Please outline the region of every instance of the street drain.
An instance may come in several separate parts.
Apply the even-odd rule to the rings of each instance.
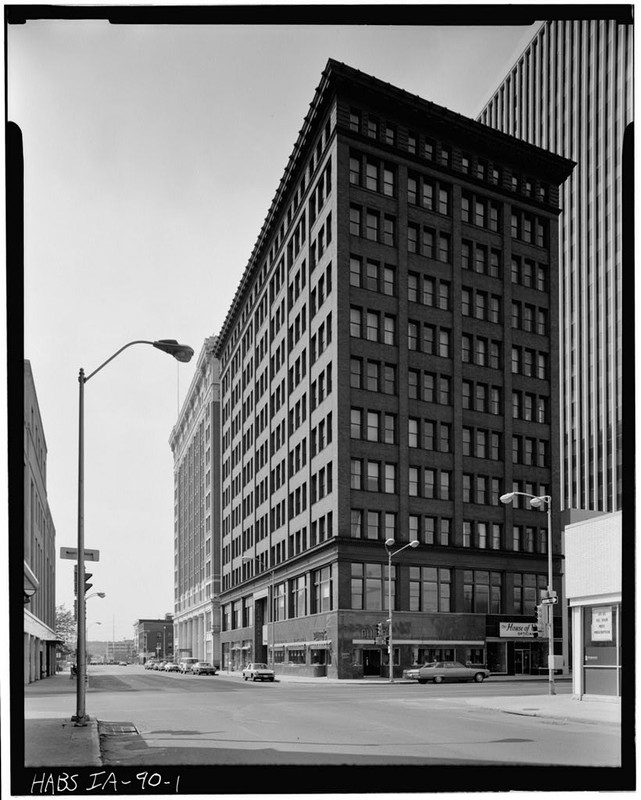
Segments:
[[[99,731],[100,735],[114,735],[135,734],[139,734],[139,732],[133,723],[129,722],[107,722],[99,721]]]

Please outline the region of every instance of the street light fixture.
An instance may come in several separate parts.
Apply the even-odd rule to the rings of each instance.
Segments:
[[[188,362],[195,352],[190,346],[181,344],[171,338],[153,341],[143,340],[134,340],[124,345],[86,377],[82,367],[79,372],[79,428],[78,451],[78,527],[77,564],[78,586],[82,588],[85,584],[84,507],[84,386],[88,380],[94,376],[123,351],[136,344],[148,344],[169,354],[181,362]],[[76,701],[76,714],[72,718],[76,726],[85,726],[89,719],[85,709],[86,691],[85,683],[86,669],[86,625],[85,602],[78,602],[77,684]],[[95,593],[100,596],[104,593]]]
[[[274,660],[274,652],[273,654],[275,640],[274,637],[274,606],[275,602],[274,591],[274,568],[272,568],[270,575],[270,612],[269,616],[270,632],[268,639],[268,665],[273,668]],[[266,564],[266,560],[267,552],[256,556],[242,556],[242,561],[246,563],[254,561],[258,562],[262,569],[264,569],[263,564]],[[271,649],[271,658],[270,656]]]
[[[388,605],[389,617],[388,621],[389,625],[388,646],[389,674],[389,682],[394,683],[393,670],[393,621],[392,598],[392,575],[391,568],[392,557],[409,547],[416,548],[419,544],[419,540],[413,540],[397,550],[392,552],[390,548],[394,546],[395,542],[394,538],[389,538],[384,541],[388,557]]]
[[[547,505],[547,545],[548,567],[548,584],[547,586],[548,598],[552,598],[553,584],[552,541],[551,510],[552,497],[548,495],[537,496],[523,492],[514,491],[509,493],[504,494],[499,498],[500,502],[507,505],[513,503],[515,496],[522,496],[530,498],[530,506],[537,509]],[[553,662],[554,660],[554,642],[553,615],[550,613],[548,636],[548,683],[550,695],[555,695],[554,670]]]

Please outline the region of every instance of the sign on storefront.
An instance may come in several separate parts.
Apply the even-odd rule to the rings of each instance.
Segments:
[[[524,638],[533,638],[535,633],[534,628],[534,623],[516,622],[499,622],[499,637]]]
[[[591,635],[592,641],[613,641],[612,611],[612,607],[596,607],[592,609],[591,630]]]

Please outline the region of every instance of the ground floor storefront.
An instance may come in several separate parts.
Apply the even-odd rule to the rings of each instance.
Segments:
[[[27,684],[56,674],[56,652],[57,638],[55,632],[25,610],[24,621],[23,652],[23,666],[24,684]]]
[[[616,512],[578,521],[567,525],[564,532],[566,557],[566,593],[571,616],[573,694],[579,699],[597,699],[619,702],[624,694],[622,687],[623,674],[622,609],[623,602],[622,581],[623,560],[622,545],[622,513]]]
[[[257,661],[268,663],[277,673],[350,679],[372,677],[390,677],[388,624],[375,618],[368,612],[344,611],[264,624],[262,610],[257,610],[258,625],[221,633],[221,670],[240,671],[249,663]],[[493,674],[514,675],[543,675],[547,670],[548,640],[538,638],[531,618],[477,614],[429,614],[398,612],[393,617],[393,677],[402,677],[403,671],[427,662],[445,660],[487,667]],[[555,641],[555,650],[561,652],[560,635]]]

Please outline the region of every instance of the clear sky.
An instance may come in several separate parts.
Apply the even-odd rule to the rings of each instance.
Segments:
[[[85,385],[85,545],[100,551],[100,562],[87,565],[96,591],[106,591],[106,599],[93,598],[87,606],[88,639],[131,638],[134,620],[173,612],[173,460],[168,440],[205,338],[220,330],[328,58],[335,59],[462,114],[474,118],[538,26],[434,27],[427,26],[279,25],[111,25],[105,21],[38,21],[9,27],[7,37],[8,117],[22,128],[25,159],[25,357],[31,361],[48,448],[47,492],[56,532],[56,548],[77,546],[78,370],[83,367],[87,375],[129,340],[171,338],[190,344],[197,354],[187,366],[143,344],[128,349]],[[73,607],[73,561],[57,560],[57,603]]]

